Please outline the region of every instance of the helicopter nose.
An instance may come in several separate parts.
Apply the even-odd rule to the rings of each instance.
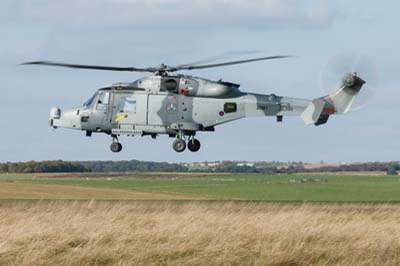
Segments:
[[[55,119],[59,119],[61,115],[61,109],[58,107],[53,107],[52,109],[51,107],[50,114],[50,118]]]
[[[52,127],[57,128],[57,126],[54,126],[54,120],[59,120],[61,116],[61,109],[58,107],[53,107],[52,109],[51,107],[50,114],[49,125]]]
[[[61,111],[61,109],[57,107],[53,107],[50,111],[50,116],[49,125],[54,128],[62,127],[63,128],[68,128],[79,129],[81,128],[80,121],[80,110],[78,109],[73,109],[69,110]]]

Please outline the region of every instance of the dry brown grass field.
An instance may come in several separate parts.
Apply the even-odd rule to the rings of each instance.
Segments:
[[[51,200],[86,200],[90,199],[103,200],[201,200],[212,199],[211,197],[191,196],[175,193],[149,192],[138,191],[119,189],[101,188],[97,188],[78,186],[59,185],[37,184],[31,184],[0,182],[0,200],[38,200],[42,199]]]
[[[0,265],[277,265],[400,265],[400,205],[336,204],[304,204],[205,202],[109,202],[76,202],[54,201],[47,202],[8,204],[0,205]]]

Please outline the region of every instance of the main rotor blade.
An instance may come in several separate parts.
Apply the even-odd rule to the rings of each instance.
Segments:
[[[32,61],[34,62],[30,62],[22,63],[22,65],[44,65],[48,66],[65,67],[69,68],[86,69],[99,70],[116,71],[120,71],[139,72],[149,72],[153,73],[158,70],[154,68],[145,68],[125,67],[115,67],[107,66],[89,65],[71,64],[61,63],[46,61]]]
[[[201,64],[211,63],[217,61],[227,60],[236,57],[245,55],[249,55],[258,53],[258,54],[262,53],[262,51],[254,50],[240,50],[236,51],[226,52],[225,53],[210,57],[206,58],[202,60],[192,62],[176,66],[175,68],[179,68],[184,67],[193,66]]]
[[[167,70],[167,71],[174,72],[174,71],[185,70],[191,70],[218,67],[230,65],[241,64],[258,61],[267,60],[278,59],[292,57],[294,56],[286,55],[279,55],[277,56],[272,56],[259,58],[255,58],[251,59],[234,61],[228,62],[219,63],[215,64],[199,65],[193,66],[195,65],[185,66],[172,67],[168,69]]]

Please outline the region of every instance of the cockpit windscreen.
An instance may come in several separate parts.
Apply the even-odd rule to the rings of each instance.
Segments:
[[[93,96],[84,103],[83,106],[84,107],[88,109],[94,108],[93,107],[95,103],[95,100],[97,96],[97,91]]]

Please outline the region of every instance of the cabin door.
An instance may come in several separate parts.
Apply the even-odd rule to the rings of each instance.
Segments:
[[[148,94],[143,92],[138,92],[122,92],[114,93],[113,104],[113,111],[112,118],[113,128],[127,129],[135,129],[135,126],[142,126],[147,125],[148,115]]]

